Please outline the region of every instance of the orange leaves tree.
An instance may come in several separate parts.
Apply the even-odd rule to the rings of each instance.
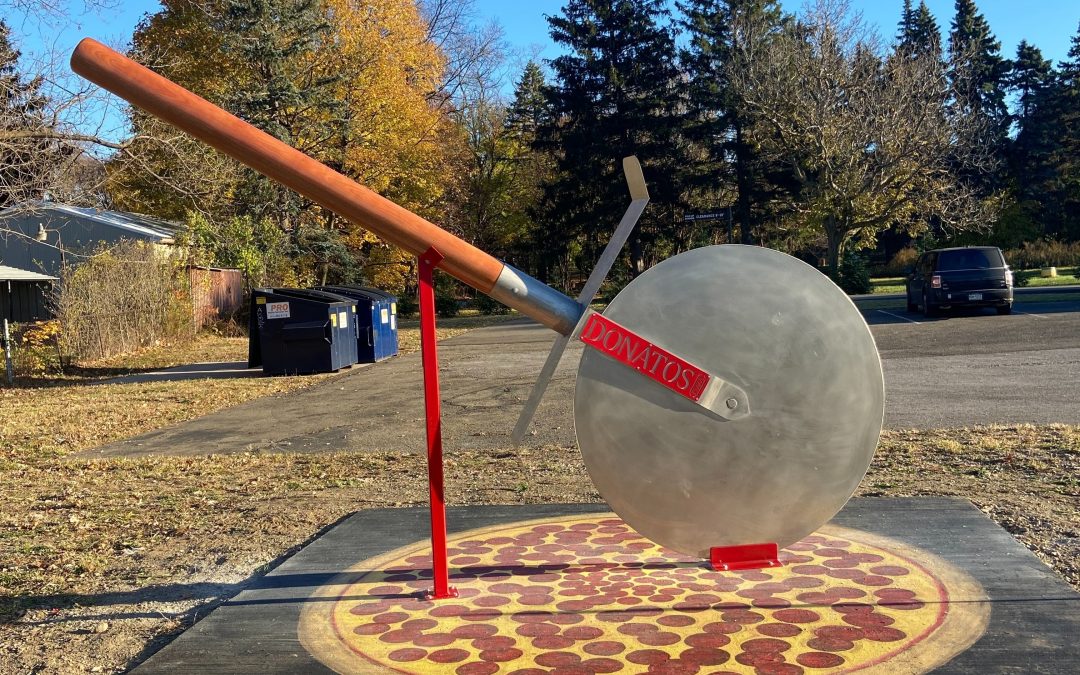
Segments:
[[[310,0],[306,2],[254,3],[244,0],[164,0],[161,11],[144,19],[133,37],[132,55],[145,64],[402,205],[429,216],[443,194],[448,139],[454,139],[445,110],[431,102],[443,79],[444,57],[428,37],[428,27],[411,0]],[[290,194],[288,202],[275,193],[250,189],[252,177],[235,163],[133,111],[132,122],[146,139],[112,165],[111,186],[115,201],[121,207],[178,218],[186,211],[199,210],[212,222],[245,215],[274,220],[286,233],[290,257],[297,262],[297,281],[351,281],[361,275],[386,281],[402,278],[399,269],[408,260],[358,227]],[[345,251],[331,261],[303,248],[304,241],[321,241],[320,250]],[[282,25],[281,14],[263,7],[276,4],[291,13],[294,29]],[[270,44],[251,46],[254,37]]]

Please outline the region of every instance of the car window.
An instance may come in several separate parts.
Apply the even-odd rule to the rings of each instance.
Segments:
[[[962,249],[958,250],[939,252],[937,269],[941,271],[949,271],[996,268],[1004,266],[1000,251],[996,249]]]

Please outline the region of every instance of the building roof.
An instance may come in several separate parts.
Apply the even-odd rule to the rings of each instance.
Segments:
[[[53,281],[57,278],[39,273],[12,267],[0,265],[0,281]]]
[[[0,219],[14,217],[26,214],[44,214],[79,218],[114,227],[142,237],[163,240],[173,238],[182,226],[178,223],[140,214],[83,207],[77,207],[59,203],[40,201],[9,207],[0,212]]]

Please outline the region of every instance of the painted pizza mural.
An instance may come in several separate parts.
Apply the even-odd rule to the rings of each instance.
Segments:
[[[299,637],[310,654],[338,672],[451,673],[455,675],[617,673],[756,673],[774,675],[822,672],[925,672],[962,652],[984,632],[990,609],[977,582],[931,554],[865,532],[829,526],[780,552],[783,568],[721,573],[700,562],[655,546],[612,515],[589,515],[501,525],[454,535],[449,542],[451,580],[460,597],[431,603],[421,597],[431,587],[430,550],[426,541],[363,562],[316,593],[318,601],[305,604]]]

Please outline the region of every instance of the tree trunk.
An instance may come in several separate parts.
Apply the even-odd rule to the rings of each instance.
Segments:
[[[634,234],[631,238],[629,245],[629,254],[631,266],[631,278],[635,278],[641,274],[644,270],[643,248],[639,237]]]
[[[740,242],[745,245],[753,245],[752,230],[752,200],[753,178],[751,169],[752,151],[748,144],[743,141],[742,121],[736,119],[734,124],[736,136],[735,145],[735,168],[738,197],[737,198],[737,215],[740,227]]]
[[[830,216],[826,219],[827,251],[827,261],[830,275],[835,281],[839,281],[839,266],[841,258],[843,241],[843,234],[840,230],[836,222],[835,217]]]

